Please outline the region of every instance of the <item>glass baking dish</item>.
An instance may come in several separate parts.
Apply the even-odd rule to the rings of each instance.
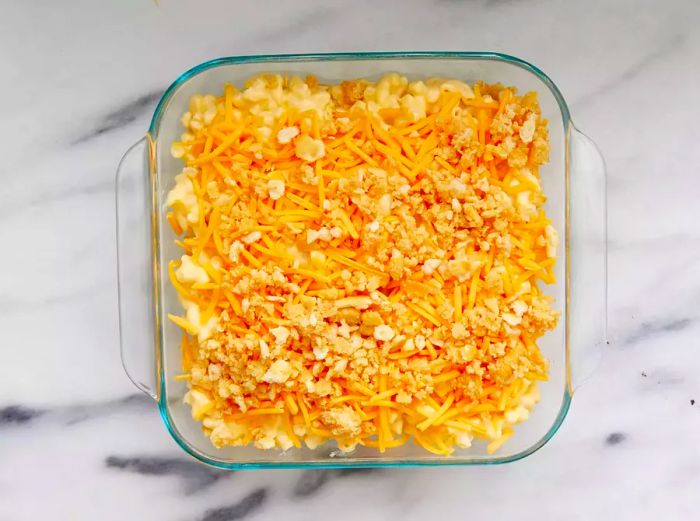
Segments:
[[[129,149],[119,164],[116,181],[121,353],[125,371],[137,387],[155,399],[168,431],[185,451],[206,464],[228,469],[248,468],[355,467],[494,464],[515,461],[537,451],[554,435],[566,416],[575,388],[589,375],[599,359],[606,335],[606,200],[604,163],[595,145],[573,126],[568,108],[558,88],[541,70],[522,60],[502,54],[474,52],[419,52],[249,56],[223,58],[203,63],[183,74],[167,89],[156,108],[147,135]],[[190,407],[182,402],[187,385],[173,377],[180,372],[180,330],[166,318],[167,313],[177,313],[180,307],[174,290],[168,282],[167,262],[178,254],[172,230],[165,224],[164,201],[182,165],[170,155],[170,145],[181,133],[180,119],[192,94],[220,92],[225,82],[240,84],[252,75],[266,71],[301,75],[314,74],[322,81],[336,81],[361,77],[374,79],[388,72],[397,72],[413,79],[440,77],[514,85],[522,92],[538,91],[543,117],[548,118],[551,143],[550,162],[541,168],[543,189],[548,198],[545,208],[562,238],[556,270],[558,283],[543,290],[554,297],[562,317],[557,328],[540,339],[540,347],[550,363],[550,379],[540,385],[542,397],[527,421],[518,425],[512,438],[495,454],[487,454],[485,442],[475,441],[470,449],[457,449],[451,457],[436,457],[418,446],[407,445],[382,453],[365,446],[345,455],[329,443],[316,449],[262,450],[251,447],[214,448],[191,416]]]

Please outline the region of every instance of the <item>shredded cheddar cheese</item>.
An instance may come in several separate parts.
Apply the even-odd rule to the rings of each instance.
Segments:
[[[513,433],[513,425],[525,420],[539,398],[537,382],[547,379],[547,365],[536,340],[556,325],[558,316],[537,285],[553,282],[558,236],[545,213],[538,168],[548,160],[547,128],[534,93],[518,96],[514,88],[437,79],[411,82],[395,73],[372,83],[361,79],[323,86],[315,79],[264,75],[251,78],[242,90],[226,84],[221,96],[194,96],[181,120],[186,130],[170,151],[185,163],[167,197],[168,219],[184,251],[180,259],[169,262],[169,277],[183,304],[183,316],[167,315],[183,331],[181,380],[190,388],[185,399],[215,447],[252,444],[262,449],[316,446],[333,439],[344,452],[361,445],[384,451],[412,442],[442,457],[480,437],[495,452]]]

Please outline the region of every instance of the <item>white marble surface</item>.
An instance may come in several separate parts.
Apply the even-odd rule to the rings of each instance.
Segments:
[[[437,514],[458,519],[579,520],[688,520],[700,518],[700,352],[699,345],[700,265],[699,204],[698,86],[700,82],[700,3],[693,1],[447,1],[231,1],[72,0],[28,2],[0,1],[0,151],[0,347],[0,521],[122,519],[223,521],[237,519],[431,519]],[[152,402],[138,394],[122,372],[118,352],[113,183],[117,161],[128,146],[144,134],[156,98],[178,74],[200,61],[224,55],[290,51],[418,50],[496,50],[518,55],[540,66],[557,82],[570,104],[576,123],[599,143],[609,167],[610,239],[610,346],[596,375],[575,395],[572,410],[557,437],[541,451],[519,463],[498,467],[390,470],[357,473],[282,471],[217,473],[189,459],[169,438]]]

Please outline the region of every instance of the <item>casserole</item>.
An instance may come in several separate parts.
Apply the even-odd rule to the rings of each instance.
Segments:
[[[585,378],[601,351],[605,330],[605,190],[603,161],[593,143],[573,127],[567,105],[553,82],[537,68],[513,57],[489,53],[365,53],[357,54],[264,56],[225,58],[204,63],[182,75],[164,94],[156,109],[147,136],[125,153],[116,176],[120,296],[120,323],[122,358],[127,373],[137,386],[158,401],[159,410],[170,433],[183,449],[205,463],[224,468],[385,466],[499,463],[516,460],[537,450],[552,437],[566,415],[575,387]],[[323,82],[362,77],[374,79],[388,72],[397,72],[410,78],[447,77],[472,82],[479,80],[516,86],[521,92],[533,90],[539,93],[542,115],[549,120],[550,142],[550,162],[542,168],[543,189],[548,198],[546,210],[563,239],[556,270],[558,283],[545,289],[562,315],[558,327],[540,340],[541,350],[550,363],[550,379],[539,386],[543,397],[527,422],[523,423],[499,454],[487,454],[485,443],[479,442],[446,458],[436,457],[410,444],[382,454],[364,446],[346,454],[327,444],[314,449],[303,448],[280,451],[261,451],[252,447],[215,449],[203,434],[182,400],[187,386],[173,377],[180,371],[179,329],[165,318],[179,308],[176,292],[168,283],[167,263],[177,256],[173,233],[165,223],[165,198],[180,167],[169,152],[180,131],[179,119],[192,94],[214,91],[226,82],[241,83],[247,78],[263,72],[316,75]]]

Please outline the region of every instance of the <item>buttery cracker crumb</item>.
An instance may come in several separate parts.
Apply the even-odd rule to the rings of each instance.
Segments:
[[[285,383],[291,374],[291,365],[286,360],[275,360],[263,377],[263,381],[270,383]]]
[[[295,125],[290,127],[286,127],[280,130],[276,136],[279,143],[284,144],[291,142],[293,138],[299,135],[299,129]]]
[[[270,331],[275,338],[275,342],[278,344],[282,344],[286,343],[290,335],[290,330],[283,326],[279,326],[270,330]]]
[[[281,198],[284,194],[285,190],[285,183],[283,180],[273,179],[268,181],[267,186],[269,195],[272,200],[277,200]]]
[[[374,335],[375,339],[383,341],[388,341],[392,339],[395,335],[394,330],[390,327],[384,324],[374,327]]]
[[[439,259],[428,259],[423,263],[422,270],[426,275],[430,275],[440,266],[441,262]]]
[[[242,241],[246,244],[251,244],[256,242],[260,240],[262,236],[261,232],[257,231],[255,231],[243,237]]]

